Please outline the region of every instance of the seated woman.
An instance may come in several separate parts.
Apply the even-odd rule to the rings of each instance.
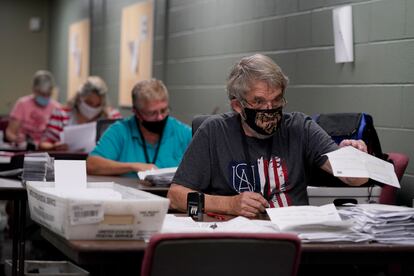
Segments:
[[[67,150],[67,145],[61,143],[60,138],[62,132],[65,126],[74,125],[92,122],[101,119],[117,119],[122,117],[119,111],[108,106],[106,97],[107,91],[107,87],[104,81],[100,77],[94,76],[90,76],[80,88],[75,97],[64,107],[54,109],[42,138],[39,148],[43,150]]]
[[[17,145],[29,141],[29,140],[37,146],[40,141],[47,124],[50,116],[53,110],[60,107],[60,104],[51,98],[52,92],[55,86],[54,78],[50,72],[42,70],[38,70],[33,77],[32,86],[32,94],[19,98],[13,108],[9,115],[10,119],[6,132],[6,141],[13,143]]]

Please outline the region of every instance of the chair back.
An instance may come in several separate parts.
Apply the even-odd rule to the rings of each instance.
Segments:
[[[409,158],[406,154],[393,152],[389,152],[391,153],[387,153],[388,157],[388,161],[392,162],[394,166],[394,170],[400,183],[401,183],[402,178],[407,167],[409,162]],[[397,198],[397,188],[388,185],[384,185],[380,196],[379,203],[384,204],[396,204]]]
[[[394,152],[390,152],[389,154],[388,152],[388,160],[392,161],[392,162],[394,165],[394,169],[396,174],[399,181],[401,181],[409,162],[409,158],[406,154]]]
[[[145,253],[142,266],[142,276],[178,275],[183,276],[205,276],[236,275],[240,276],[263,275],[291,276],[296,275],[299,263],[301,243],[297,235],[286,233],[193,233],[167,234],[155,234],[151,239]]]
[[[100,138],[109,126],[116,122],[117,121],[121,119],[100,119],[97,121],[96,128],[96,142],[98,142]]]

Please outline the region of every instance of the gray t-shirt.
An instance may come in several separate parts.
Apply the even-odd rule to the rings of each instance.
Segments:
[[[246,156],[243,144],[240,116],[233,112],[211,116],[200,126],[192,140],[175,175],[173,182],[195,190],[214,195],[234,195],[246,191],[263,192],[267,180],[269,189],[266,191],[271,207],[309,204],[306,189],[309,179],[312,166],[320,167],[328,158],[322,154],[338,149],[338,147],[326,132],[321,128],[309,117],[301,113],[284,113],[280,127],[272,137],[264,140],[245,136],[248,149],[248,154],[251,158],[250,162],[246,162]],[[268,155],[268,142],[273,139],[271,143],[271,151]],[[272,157],[267,161],[267,156]]]

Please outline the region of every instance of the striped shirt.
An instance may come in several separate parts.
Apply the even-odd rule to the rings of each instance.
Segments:
[[[60,142],[61,133],[62,133],[65,126],[80,124],[76,120],[76,112],[72,108],[66,107],[59,108],[55,108],[51,115],[45,131],[44,132],[42,139],[43,142],[48,142],[55,143]],[[97,119],[118,119],[123,117],[117,109],[110,108],[107,116],[103,115]]]

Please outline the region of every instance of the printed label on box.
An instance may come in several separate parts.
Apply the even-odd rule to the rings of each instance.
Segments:
[[[96,238],[99,239],[132,239],[133,237],[133,230],[131,229],[117,229],[119,230],[111,229],[108,229],[104,230],[99,230],[96,234]]]
[[[71,204],[69,214],[71,226],[72,225],[90,224],[97,223],[101,221],[102,221],[104,217],[104,213],[103,206],[102,204],[95,204],[89,203],[91,204]]]

